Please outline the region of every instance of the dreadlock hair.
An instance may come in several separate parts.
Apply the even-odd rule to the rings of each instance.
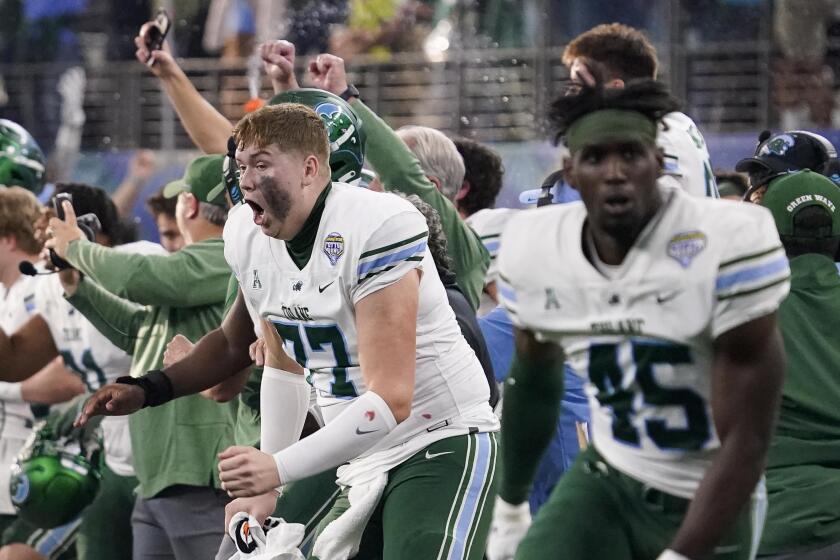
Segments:
[[[628,81],[624,88],[604,88],[601,81],[593,87],[583,87],[575,94],[558,97],[550,106],[548,117],[554,136],[555,144],[559,142],[573,122],[590,113],[601,110],[610,109],[633,111],[640,113],[658,122],[663,116],[680,108],[681,104],[668,90],[664,84],[658,81],[649,79]]]

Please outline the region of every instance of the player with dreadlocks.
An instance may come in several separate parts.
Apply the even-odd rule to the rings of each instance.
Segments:
[[[788,290],[789,267],[769,212],[755,206],[690,196],[676,187],[656,183],[663,170],[662,152],[655,146],[658,119],[677,107],[661,83],[642,81],[628,83],[625,89],[584,88],[576,95],[557,99],[550,114],[571,153],[566,172],[583,201],[525,211],[511,220],[502,237],[500,295],[516,326],[516,353],[505,392],[501,446],[503,475],[488,554],[492,558],[546,558],[631,560],[750,559],[761,476],[781,391],[783,354],[776,326],[776,309]],[[584,378],[592,412],[593,441],[562,479],[528,531],[527,496],[539,456],[555,431],[565,360]]]

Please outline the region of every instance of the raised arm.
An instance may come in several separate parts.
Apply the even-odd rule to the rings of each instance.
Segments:
[[[669,548],[689,558],[700,558],[709,553],[746,507],[763,471],[780,400],[785,359],[781,339],[776,327],[776,315],[774,313],[750,321],[720,335],[715,341],[712,380],[712,411],[716,429],[721,443],[720,448],[698,489],[684,520]]]
[[[155,60],[150,67],[151,72],[159,78],[162,86],[190,137],[194,144],[205,153],[212,154],[226,153],[227,142],[233,128],[229,120],[204,99],[171,55],[167,47],[163,49],[150,52],[147,47],[145,37],[152,22],[147,22],[141,28],[135,42],[137,49],[135,54],[137,59],[146,65],[151,56]]]
[[[456,281],[473,308],[477,308],[490,260],[489,254],[478,236],[460,216],[453,203],[441,193],[428,177],[414,154],[397,134],[375,113],[357,98],[351,98],[351,107],[362,122],[366,137],[366,158],[379,176],[385,190],[417,195],[438,212],[454,260]],[[317,87],[339,95],[347,89],[348,84],[343,59],[324,53],[311,62],[309,68],[309,77]]]

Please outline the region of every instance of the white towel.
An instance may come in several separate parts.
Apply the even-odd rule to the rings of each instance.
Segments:
[[[262,527],[256,519],[245,512],[239,512],[232,518],[228,528],[229,533],[237,548],[237,552],[228,560],[306,560],[298,548],[304,536],[305,528],[302,524],[288,524],[281,518],[268,517]]]
[[[361,473],[353,470],[352,465],[344,465],[338,469],[338,486],[350,488],[348,495],[350,506],[343,514],[326,526],[315,541],[312,555],[323,560],[344,560],[354,557],[358,552],[363,532],[384,491],[388,478],[386,471]]]

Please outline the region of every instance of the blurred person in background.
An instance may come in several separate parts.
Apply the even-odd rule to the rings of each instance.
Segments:
[[[95,390],[105,383],[127,373],[132,358],[110,343],[64,299],[58,275],[34,277],[35,288],[31,303],[33,309],[25,323],[12,331],[0,330],[0,374],[6,380],[22,381],[22,395],[26,397],[28,384],[39,382],[42,386],[40,400],[51,404],[65,401],[82,392]],[[107,498],[96,501],[86,509],[82,518],[52,529],[40,529],[18,517],[3,533],[0,558],[19,560],[34,558],[65,558],[79,551],[80,558],[107,559],[123,559],[130,548],[131,536],[130,518],[136,481],[133,477],[131,449],[126,422],[109,421],[103,423],[105,446],[102,489]],[[74,204],[80,213],[94,213],[99,220],[102,230],[96,235],[97,242],[110,246],[121,243],[119,222],[115,206],[104,191],[87,185],[58,183],[55,191],[72,195]],[[35,231],[35,237],[43,237],[43,231]],[[40,218],[38,228],[44,223]]]
[[[453,198],[460,215],[479,236],[490,257],[490,261],[479,308],[479,315],[484,315],[490,312],[498,302],[496,291],[496,280],[498,271],[495,260],[498,253],[501,233],[507,221],[517,210],[505,208],[494,208],[496,199],[502,187],[504,169],[500,155],[487,146],[468,138],[454,138],[453,141],[464,162],[465,173],[463,181]]]
[[[156,225],[161,246],[169,253],[173,253],[183,248],[185,242],[177,223],[176,212],[177,202],[175,198],[167,198],[162,191],[147,198],[146,205],[153,217]]]
[[[27,380],[16,383],[0,382],[0,409],[3,419],[0,429],[0,536],[16,520],[16,511],[10,499],[10,469],[28,437],[36,420],[44,415],[47,407],[31,405],[30,403],[53,404],[66,401],[85,391],[85,386],[79,377],[66,370],[62,358],[58,356]],[[34,225],[40,215],[40,207],[34,195],[19,187],[0,189],[0,294],[0,330],[7,333],[16,331],[36,313],[37,286],[41,278],[20,274],[19,265],[22,261],[38,262],[42,244],[36,239]],[[5,362],[0,371],[6,369]]]
[[[571,92],[583,85],[593,86],[597,81],[603,83],[605,88],[623,88],[631,81],[641,79],[656,79],[660,67],[656,50],[644,33],[627,25],[617,24],[604,24],[593,28],[573,39],[564,50],[562,60],[570,72]],[[717,197],[718,195],[708,151],[704,138],[690,117],[681,112],[676,111],[664,117],[657,136],[658,145],[664,150],[665,164],[664,173],[660,181],[678,185],[693,196]]]
[[[784,129],[808,128],[813,127],[826,128],[840,124],[840,115],[835,114],[834,74],[825,60],[828,43],[827,33],[830,22],[837,18],[840,5],[839,0],[777,0],[774,4],[774,36],[783,57],[776,64],[774,76],[775,101],[779,111],[780,126]]]
[[[65,204],[66,220],[50,219],[51,238],[45,243],[80,272],[61,278],[67,300],[117,347],[133,355],[131,375],[136,376],[161,367],[167,343],[178,333],[194,341],[220,324],[231,271],[224,260],[221,233],[228,213],[222,181],[222,156],[203,156],[191,161],[183,178],[166,185],[165,196],[178,197],[176,217],[186,245],[181,250],[166,256],[121,253],[86,241],[75,223],[74,211]],[[233,443],[233,428],[236,411],[236,402],[217,403],[196,395],[133,415],[129,421],[135,471],[139,483],[132,516],[133,558],[139,560],[171,556],[180,560],[213,557],[223,536],[224,507],[229,499],[220,489],[215,456]],[[116,383],[133,384],[133,377],[120,377]]]
[[[157,169],[156,157],[152,150],[138,150],[130,157],[126,174],[111,196],[121,217],[130,218],[134,213],[134,207],[138,197]]]
[[[739,172],[748,174],[750,186],[743,199],[759,204],[769,182],[780,175],[805,169],[810,169],[826,176],[836,184],[840,185],[840,164],[834,147],[828,139],[820,135],[807,131],[795,130],[772,134],[768,131],[763,131],[759,136],[758,143],[753,156],[739,160],[734,168]]]
[[[749,189],[749,177],[743,173],[733,171],[715,170],[715,178],[720,196],[720,198],[737,201],[741,201],[744,197]]]
[[[329,52],[348,60],[357,55],[368,54],[379,60],[388,60],[391,54],[401,52],[418,52],[422,50],[424,40],[430,31],[435,14],[435,2],[415,0],[349,0],[349,15],[346,26],[335,26],[331,34],[328,48],[323,48],[317,52]],[[287,36],[288,40],[298,47],[299,43],[294,36]],[[300,49],[302,54],[306,53],[306,49]]]
[[[836,499],[840,490],[840,393],[838,333],[840,329],[840,281],[834,261],[840,245],[840,187],[816,172],[806,170],[780,176],[770,181],[760,204],[772,212],[781,241],[790,260],[791,278],[790,294],[779,306],[778,318],[787,358],[780,412],[767,460],[766,480],[769,505],[758,557],[769,560],[832,560],[840,557],[840,515]]]

